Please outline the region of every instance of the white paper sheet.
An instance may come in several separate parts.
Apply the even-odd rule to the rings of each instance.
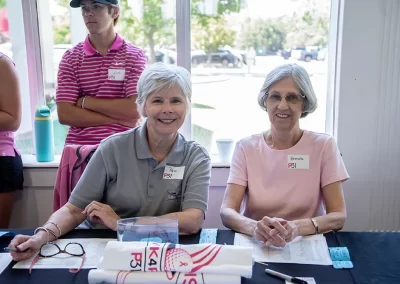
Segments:
[[[314,278],[312,277],[295,277],[302,280],[303,280],[307,282],[307,284],[317,284]],[[285,284],[293,284],[293,282],[289,281],[288,282],[286,279]]]
[[[235,233],[234,245],[241,246],[251,246],[254,248],[253,253],[254,261],[282,263],[298,263],[303,264],[326,265],[332,265],[332,261],[330,257],[325,237],[322,235],[315,235],[302,237],[298,237],[288,244],[283,248],[279,248],[272,246],[263,249],[260,244],[255,242],[249,237],[243,234]]]
[[[6,269],[7,267],[12,260],[12,258],[10,254],[8,253],[0,253],[0,274],[4,271],[5,267]]]
[[[96,268],[98,264],[100,259],[104,253],[104,249],[108,241],[114,241],[115,239],[84,238],[82,239],[61,239],[56,241],[57,245],[62,249],[64,249],[66,244],[70,242],[75,242],[79,243],[83,246],[86,253],[86,256],[84,264],[82,268]],[[71,256],[67,254],[62,253],[50,258],[39,258],[38,262],[33,266],[33,269],[65,268],[79,268],[82,262],[82,257]],[[20,261],[13,266],[13,268],[18,269],[29,269],[31,263],[35,256],[33,256],[26,260]]]

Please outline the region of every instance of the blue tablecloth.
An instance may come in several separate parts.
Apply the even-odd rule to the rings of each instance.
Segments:
[[[340,246],[348,247],[354,266],[352,270],[337,270],[330,266],[270,263],[268,268],[293,276],[308,277],[314,277],[318,284],[333,283],[400,283],[400,250],[398,246],[400,239],[400,233],[364,233],[341,232],[325,234],[329,247]],[[77,274],[69,273],[67,269],[35,269],[30,276],[27,270],[12,269],[13,261],[0,276],[0,283],[4,284],[31,283],[55,283],[60,284],[75,283],[87,283],[88,270],[83,270]],[[251,284],[259,283],[282,284],[284,281],[265,274],[264,269],[267,267],[255,262],[252,279],[242,279],[242,283]],[[116,238],[116,232],[109,230],[74,230],[63,237],[66,238]],[[216,243],[223,244],[233,244],[234,238],[234,232],[227,230],[219,230]],[[185,244],[199,243],[199,234],[188,236],[180,236],[180,243]],[[0,237],[0,250],[10,242],[11,237]],[[32,234],[33,230],[24,229],[12,230],[18,234]]]

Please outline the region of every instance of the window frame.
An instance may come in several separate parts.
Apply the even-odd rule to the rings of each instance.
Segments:
[[[176,0],[176,33],[177,55],[177,65],[185,68],[191,73],[191,0]],[[184,123],[180,130],[181,134],[189,140],[191,140],[192,136],[192,131],[191,114],[189,110]]]
[[[44,82],[43,75],[41,50],[39,28],[38,9],[37,0],[22,0],[23,17],[26,45],[26,53],[28,60],[29,88],[29,94],[31,99],[32,119],[33,120],[37,105],[41,105],[45,103],[44,92]]]
[[[338,107],[339,103],[337,91],[340,89],[338,79],[340,76],[340,69],[341,53],[340,53],[342,41],[341,37],[338,35],[342,34],[343,24],[342,26],[343,18],[343,0],[331,0],[330,19],[328,42],[328,67],[327,74],[328,78],[326,103],[325,128],[325,133],[326,133],[337,138],[338,128]]]

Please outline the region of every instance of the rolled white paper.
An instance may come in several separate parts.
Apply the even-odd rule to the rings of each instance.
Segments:
[[[137,272],[109,270],[94,269],[89,271],[88,280],[89,284],[140,284],[182,284],[241,284],[241,277],[233,275],[223,275],[201,274],[188,274],[180,273],[158,272]]]
[[[236,275],[248,278],[252,277],[253,255],[253,247],[243,247],[227,245],[206,244],[184,245],[172,245],[168,243],[125,242],[113,241],[109,241],[105,248],[103,261],[98,265],[98,269],[109,270],[116,270],[150,272],[175,271],[184,273]]]

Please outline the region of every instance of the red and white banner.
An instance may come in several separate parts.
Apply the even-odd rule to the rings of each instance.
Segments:
[[[251,278],[252,274],[253,258],[253,247],[241,247],[228,245],[208,244],[182,245],[174,245],[167,243],[126,242],[109,241],[104,252],[104,257],[98,266],[98,269],[124,271],[151,272],[179,272],[189,274],[215,274],[234,275]],[[173,273],[164,273],[171,279]]]
[[[241,284],[241,277],[233,275],[225,275],[209,274],[173,273],[172,278],[167,276],[165,272],[138,272],[124,271],[108,270],[94,269],[89,271],[88,280],[89,284],[104,284],[108,283],[113,284],[134,284],[138,283],[143,284],[155,284],[153,283],[162,284],[208,284]]]

